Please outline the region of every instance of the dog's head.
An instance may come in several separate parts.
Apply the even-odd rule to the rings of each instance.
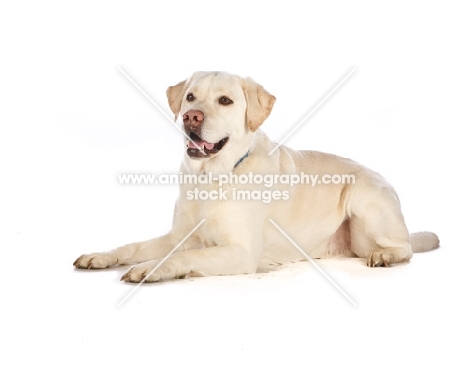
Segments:
[[[261,86],[249,78],[244,78],[220,72],[197,72],[188,79],[168,88],[167,93],[169,105],[175,116],[176,121],[180,124],[191,141],[186,140],[187,154],[191,159],[203,159],[212,158],[232,147],[236,144],[244,143],[246,139],[250,139],[249,134],[255,132],[269,115],[275,102],[275,97],[270,94]]]

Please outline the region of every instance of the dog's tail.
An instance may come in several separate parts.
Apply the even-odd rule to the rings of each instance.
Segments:
[[[438,248],[440,243],[438,236],[432,232],[418,232],[410,234],[410,244],[412,248],[412,253],[417,253],[424,252]]]

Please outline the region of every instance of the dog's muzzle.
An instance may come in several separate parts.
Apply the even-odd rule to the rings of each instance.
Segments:
[[[229,138],[226,137],[215,143],[209,142],[201,138],[201,128],[204,122],[204,113],[198,110],[188,110],[183,116],[184,129],[186,133],[190,138],[192,140],[187,143],[187,155],[192,158],[208,158],[219,152],[227,142]]]

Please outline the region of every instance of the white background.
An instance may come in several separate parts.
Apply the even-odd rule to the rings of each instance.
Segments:
[[[466,312],[466,148],[468,61],[466,50],[467,22],[463,2],[393,1],[385,4],[373,1],[282,2],[238,1],[198,1],[154,2],[20,2],[0,5],[0,109],[1,215],[1,366],[11,373],[45,370],[52,372],[256,372],[419,372],[430,369],[435,372],[466,372],[463,344],[467,333]],[[358,303],[355,308],[306,261],[268,274],[183,280],[143,286],[118,309],[117,304],[135,287],[118,281],[124,269],[90,272],[73,270],[72,263],[78,255],[160,235],[169,229],[177,188],[173,186],[121,186],[116,182],[119,172],[175,173],[183,154],[180,135],[117,70],[122,67],[169,113],[164,90],[198,70],[222,70],[254,78],[277,97],[277,103],[263,129],[277,142],[299,121],[354,67],[358,70],[286,143],[297,149],[316,149],[352,158],[382,173],[398,189],[409,231],[430,230],[441,236],[441,249],[414,257],[410,264],[384,269],[367,269],[360,259],[317,261],[320,266]]]

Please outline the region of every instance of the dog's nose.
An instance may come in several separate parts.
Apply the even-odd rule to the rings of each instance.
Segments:
[[[203,124],[204,118],[204,113],[198,110],[189,110],[184,114],[183,119],[184,125],[188,126],[191,128],[195,128]]]

